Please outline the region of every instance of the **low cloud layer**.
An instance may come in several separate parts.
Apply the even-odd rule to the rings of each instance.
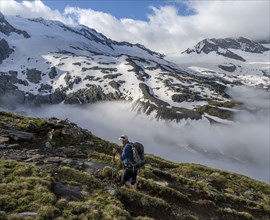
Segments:
[[[43,117],[50,117],[55,116],[63,119],[67,118],[81,126],[88,129],[97,135],[113,142],[117,142],[119,135],[124,133],[130,136],[131,141],[140,141],[146,146],[146,152],[158,155],[167,159],[179,162],[195,162],[222,169],[229,170],[247,175],[264,181],[269,182],[269,110],[269,92],[242,87],[235,87],[228,91],[232,97],[236,100],[244,103],[241,110],[235,116],[235,123],[231,125],[211,124],[205,119],[196,121],[184,120],[179,123],[164,121],[158,121],[143,114],[138,114],[130,110],[130,104],[123,102],[107,102],[84,106],[57,105],[28,110],[20,109],[28,114]]]
[[[127,18],[123,18],[119,19],[108,13],[75,7],[66,7],[64,13],[61,13],[57,10],[53,10],[48,7],[41,1],[23,1],[19,3],[14,0],[10,0],[1,2],[2,12],[6,14],[20,15],[26,17],[41,17],[58,20],[68,24],[74,24],[79,23],[95,29],[108,37],[118,41],[127,41],[133,43],[140,43],[153,50],[166,54],[179,53],[188,48],[193,46],[199,41],[205,38],[246,37],[253,39],[265,39],[269,38],[269,31],[270,1],[190,1],[186,1],[187,7],[196,13],[190,16],[182,16],[183,13],[174,6],[164,6],[159,8],[151,7],[152,13],[148,15],[148,19],[144,21]],[[122,4],[120,1],[115,4]]]

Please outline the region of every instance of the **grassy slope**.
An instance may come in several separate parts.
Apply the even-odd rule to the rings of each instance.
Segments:
[[[36,133],[35,138],[31,141],[18,143],[23,149],[38,149],[45,155],[52,154],[62,147],[75,146],[77,150],[66,157],[70,159],[84,161],[97,161],[107,163],[106,167],[99,169],[91,170],[80,167],[66,166],[59,164],[28,163],[14,161],[2,156],[0,163],[0,219],[18,219],[23,218],[18,213],[28,211],[37,212],[37,217],[24,217],[24,219],[159,219],[210,219],[214,217],[218,219],[268,219],[270,214],[270,186],[266,184],[244,176],[211,168],[197,164],[174,163],[152,155],[146,155],[148,163],[139,173],[138,188],[137,192],[118,187],[121,174],[120,163],[112,169],[112,148],[116,146],[90,134],[80,135],[75,139],[63,134],[59,128],[42,119],[29,118],[9,113],[0,112],[0,128],[10,128]],[[81,196],[79,200],[74,200],[55,195],[53,188],[58,181],[69,186],[78,186],[81,190]],[[47,133],[54,128],[53,148],[43,152],[43,143]],[[77,128],[74,124],[66,122],[74,132],[80,133],[81,129]],[[116,192],[109,191],[112,185]]]

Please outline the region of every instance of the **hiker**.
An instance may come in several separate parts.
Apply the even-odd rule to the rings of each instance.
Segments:
[[[121,184],[126,186],[127,187],[132,189],[136,189],[136,184],[138,169],[134,169],[134,167],[130,167],[130,165],[132,162],[133,161],[132,144],[133,143],[129,142],[128,137],[127,135],[121,135],[119,139],[120,142],[123,150],[121,155],[120,157],[119,153],[116,154],[124,164],[124,170],[121,179]]]

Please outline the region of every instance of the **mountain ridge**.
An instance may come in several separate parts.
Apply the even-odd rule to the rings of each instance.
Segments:
[[[19,30],[25,30],[31,38],[26,38],[19,34],[14,33],[9,36],[2,34],[1,38],[5,39],[14,52],[4,59],[1,65],[0,99],[2,106],[6,105],[12,108],[16,107],[15,103],[27,105],[55,104],[63,102],[67,104],[82,104],[108,100],[131,100],[136,104],[136,109],[148,114],[158,111],[157,118],[164,118],[172,120],[180,120],[184,118],[201,118],[201,114],[197,111],[196,106],[203,106],[211,99],[217,99],[222,102],[230,100],[226,94],[224,84],[234,85],[234,82],[228,82],[219,77],[212,77],[210,82],[207,76],[199,75],[183,70],[173,63],[164,59],[163,55],[149,50],[141,45],[113,41],[98,33],[94,30],[83,26],[75,27],[69,27],[57,21],[47,21],[41,18],[35,19],[26,19],[19,17],[9,16],[8,21]],[[185,102],[190,103],[189,108],[181,106]],[[144,88],[149,88],[151,92],[147,96]],[[155,104],[151,103],[152,98],[156,100]],[[169,105],[158,105],[164,102]],[[202,89],[202,83],[206,88]],[[182,94],[183,98],[177,98]]]
[[[101,101],[124,100],[132,102],[134,110],[148,114],[154,114],[157,119],[175,120],[188,119],[199,119],[204,118],[209,119],[208,115],[228,120],[232,119],[233,112],[229,107],[225,110],[219,107],[228,102],[237,103],[226,93],[228,88],[238,85],[247,85],[267,87],[267,70],[252,70],[252,76],[243,79],[241,74],[247,70],[241,66],[243,62],[235,64],[232,58],[225,63],[215,64],[215,70],[200,70],[200,68],[183,68],[168,60],[161,54],[152,51],[139,44],[132,44],[125,42],[116,42],[90,28],[83,26],[70,27],[58,21],[51,21],[40,18],[32,19],[10,16],[6,19],[2,15],[2,30],[8,29],[17,30],[9,35],[0,32],[1,44],[0,49],[5,51],[0,68],[0,106],[14,109],[19,105],[39,106],[46,104],[75,104],[79,105]],[[31,37],[26,37],[20,33],[24,31]],[[222,103],[215,106],[208,104],[217,102]],[[257,79],[253,77],[253,72],[258,75]]]

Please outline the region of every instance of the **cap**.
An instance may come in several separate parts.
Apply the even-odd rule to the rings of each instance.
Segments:
[[[128,136],[124,134],[122,134],[119,139],[119,140],[124,139],[124,140],[128,140]]]

